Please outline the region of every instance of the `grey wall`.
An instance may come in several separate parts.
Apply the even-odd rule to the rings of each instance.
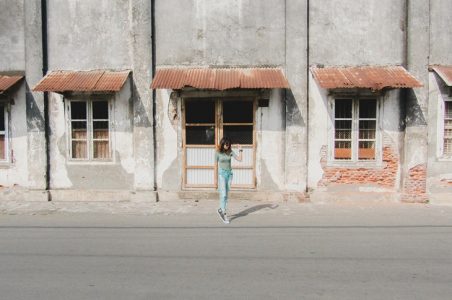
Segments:
[[[257,1],[247,0],[214,1],[209,0],[168,0],[164,1],[156,1],[156,29],[157,65],[284,65],[285,10],[284,1],[264,0]]]
[[[324,0],[322,1],[310,1],[310,64],[340,65],[389,64],[401,64],[403,59],[404,23],[404,6],[405,0],[368,0],[364,1],[348,0]]]
[[[129,45],[129,0],[117,0],[113,1],[105,0],[92,1],[88,0],[48,0],[48,31],[49,53],[49,70],[56,69],[74,69],[78,70],[89,69],[116,68],[130,68]]]
[[[20,70],[23,71],[25,66],[24,28],[24,1],[0,0],[0,71]]]
[[[430,52],[430,64],[439,64],[452,65],[451,45],[452,41],[452,20],[451,16],[452,6],[452,1],[448,0],[431,0],[430,3]]]

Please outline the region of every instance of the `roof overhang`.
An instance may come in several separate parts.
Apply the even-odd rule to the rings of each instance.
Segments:
[[[322,88],[328,89],[351,88],[365,88],[375,90],[380,90],[386,88],[410,88],[421,87],[424,85],[401,66],[361,66],[359,67],[311,67],[311,72],[316,80]]]
[[[68,71],[59,70],[48,73],[34,88],[33,91],[50,92],[62,93],[71,92],[111,93],[120,91],[129,76],[130,70],[115,71],[105,70],[81,71]]]
[[[24,78],[24,75],[18,74],[0,73],[0,94],[2,94],[6,92],[14,86],[20,81]]]
[[[198,89],[221,90],[234,89],[258,89],[289,88],[288,81],[280,68],[161,68],[157,70],[151,86],[152,89],[171,89],[178,90],[186,87],[190,87]]]
[[[452,85],[452,66],[436,65],[434,66],[430,66],[430,69],[436,73],[437,73],[439,77],[443,80],[448,87],[451,87]]]

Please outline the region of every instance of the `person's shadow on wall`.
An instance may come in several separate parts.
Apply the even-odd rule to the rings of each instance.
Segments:
[[[233,215],[230,217],[230,221],[231,221],[238,218],[246,216],[249,214],[253,213],[262,209],[268,208],[273,209],[277,208],[280,205],[274,204],[260,204],[262,205],[257,205],[246,209]]]

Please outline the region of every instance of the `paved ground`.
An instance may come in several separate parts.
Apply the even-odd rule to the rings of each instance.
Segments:
[[[215,201],[147,204],[144,211],[120,209],[112,203],[109,209],[99,204],[95,213],[87,213],[80,203],[54,209],[32,210],[33,205],[6,210],[0,216],[0,283],[1,299],[450,299],[452,294],[452,207],[411,204],[379,203],[344,203],[318,204],[235,202],[231,203],[232,224],[223,225],[214,213],[216,205]]]

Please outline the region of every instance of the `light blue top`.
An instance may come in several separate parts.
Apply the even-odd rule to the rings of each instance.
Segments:
[[[218,163],[218,167],[221,169],[229,171],[232,170],[231,163],[231,157],[233,157],[236,159],[238,158],[237,154],[233,151],[231,149],[231,152],[227,153],[216,151],[215,156],[215,161]]]

